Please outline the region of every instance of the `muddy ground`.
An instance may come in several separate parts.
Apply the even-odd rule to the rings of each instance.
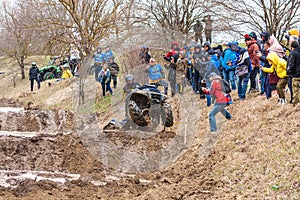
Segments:
[[[0,172],[1,176],[0,199],[117,199],[141,199],[145,200],[176,199],[300,199],[300,181],[299,173],[300,169],[299,120],[300,106],[294,107],[288,105],[284,107],[277,107],[275,98],[267,101],[261,96],[252,95],[245,102],[236,102],[228,108],[233,115],[233,120],[227,121],[221,116],[217,117],[219,131],[213,134],[208,131],[208,121],[207,116],[210,109],[192,93],[187,93],[187,99],[177,96],[171,100],[175,115],[175,125],[172,129],[162,130],[150,134],[132,132],[126,133],[118,131],[106,132],[99,132],[103,124],[99,123],[98,115],[79,116],[79,120],[70,113],[61,116],[64,121],[63,125],[55,123],[46,123],[45,129],[52,127],[53,133],[48,134],[40,130],[40,125],[31,130],[41,134],[31,137],[0,136]],[[44,115],[36,114],[43,110],[29,110],[29,116],[40,119],[50,119],[55,121],[55,114]],[[2,106],[19,106],[23,105],[9,100],[2,101]],[[52,111],[57,114],[62,111]],[[8,116],[17,116],[13,113]]]

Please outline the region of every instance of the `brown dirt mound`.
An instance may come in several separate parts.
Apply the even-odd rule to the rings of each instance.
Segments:
[[[23,103],[18,101],[18,100],[6,98],[4,98],[4,97],[0,99],[0,107],[23,107]]]

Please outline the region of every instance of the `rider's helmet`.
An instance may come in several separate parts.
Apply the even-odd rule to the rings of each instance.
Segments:
[[[132,84],[134,80],[134,76],[131,74],[127,74],[129,75],[126,75],[125,79],[127,84]]]
[[[32,66],[36,66],[36,62],[32,62]]]

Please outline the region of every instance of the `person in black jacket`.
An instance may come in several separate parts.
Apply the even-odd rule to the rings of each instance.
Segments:
[[[31,91],[33,91],[34,83],[34,81],[35,79],[38,85],[38,89],[40,89],[40,81],[39,74],[39,70],[36,64],[36,62],[32,62],[32,65],[29,71],[29,78],[31,85]]]
[[[171,64],[168,67],[167,65],[167,69],[169,69],[168,78],[168,82],[169,80],[171,88],[171,92],[172,98],[175,95],[176,91],[176,74],[177,62],[179,58],[180,47],[176,47],[175,46],[174,51],[176,54],[171,55],[171,57],[169,58],[165,57],[163,58]]]
[[[287,67],[287,73],[289,76],[288,84],[290,91],[291,96],[291,100],[290,103],[291,103],[295,106],[298,102],[299,104],[299,96],[300,76],[300,47],[297,41],[293,41],[291,44],[292,51],[291,52],[289,56]]]
[[[119,68],[118,64],[114,61],[114,58],[110,58],[109,61],[108,67],[109,67],[111,74],[111,78],[113,81],[113,87],[116,88],[117,88],[117,76],[119,72]]]

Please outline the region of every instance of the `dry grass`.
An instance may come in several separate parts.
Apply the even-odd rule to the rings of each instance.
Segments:
[[[218,122],[224,125],[220,128],[218,139],[208,157],[199,157],[199,150],[203,143],[203,139],[208,133],[208,113],[211,108],[207,108],[204,101],[200,102],[197,108],[202,114],[198,122],[201,129],[197,130],[198,136],[193,145],[178,161],[162,170],[151,175],[152,179],[157,185],[150,188],[137,199],[142,199],[154,194],[160,199],[241,199],[300,199],[300,120],[300,105],[294,107],[290,105],[278,106],[276,96],[268,101],[262,96],[258,96],[254,94],[247,97],[246,101],[236,102],[230,106],[229,110],[233,116],[233,120],[227,121],[222,117],[218,117]],[[71,80],[54,83],[52,87],[48,87],[47,83],[43,83],[41,90],[32,95],[29,91],[29,80],[18,80],[16,89],[13,89],[9,75],[5,75],[1,80],[1,96],[17,98],[26,103],[30,101],[43,108],[72,107],[72,97],[60,98],[70,91]],[[97,99],[96,107],[103,112],[108,112],[111,104],[111,97]],[[191,101],[197,101],[195,96],[190,96]],[[0,71],[9,68],[8,64],[5,69],[1,67]],[[233,99],[237,98],[233,91]],[[272,187],[278,185],[278,189]]]

